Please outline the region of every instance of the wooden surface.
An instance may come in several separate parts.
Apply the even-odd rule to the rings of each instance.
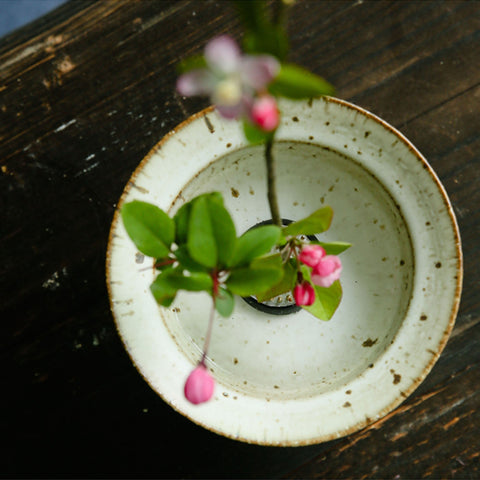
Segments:
[[[337,88],[338,96],[370,110],[401,130],[425,155],[446,187],[457,215],[462,235],[465,260],[464,294],[455,329],[438,363],[417,391],[390,415],[360,432],[329,443],[299,448],[268,448],[234,442],[197,427],[162,402],[131,365],[114,328],[106,292],[104,266],[109,227],[117,201],[133,169],[158,140],[187,116],[206,105],[204,100],[183,101],[174,94],[175,65],[181,57],[199,51],[209,38],[221,32],[241,33],[228,2],[196,1],[71,1],[40,20],[0,40],[0,267],[2,436],[6,442],[0,453],[0,472],[5,476],[126,476],[242,478],[480,478],[480,331],[479,318],[480,250],[480,2],[299,1],[290,14],[291,59],[328,78]]]

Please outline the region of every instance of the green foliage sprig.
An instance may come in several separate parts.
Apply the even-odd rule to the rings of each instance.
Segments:
[[[172,218],[158,207],[141,201],[133,201],[124,205],[121,214],[126,231],[140,252],[153,259],[153,266],[157,272],[150,289],[157,302],[164,307],[169,307],[173,302],[179,290],[194,291],[203,291],[212,297],[216,310],[221,316],[230,317],[234,307],[234,296],[256,296],[259,301],[264,301],[281,294],[292,291],[300,271],[303,277],[309,279],[309,272],[292,253],[301,249],[302,241],[297,237],[322,233],[329,228],[333,213],[330,207],[320,208],[307,217],[282,228],[275,225],[263,225],[250,230],[237,237],[233,220],[225,207],[221,194],[216,192],[200,195],[182,206]],[[341,297],[341,284],[337,281],[327,288],[315,286],[316,295],[314,304],[305,308],[311,313],[322,320],[329,320],[339,304]],[[314,242],[323,246],[328,254],[337,254],[349,247],[347,243],[328,243]]]

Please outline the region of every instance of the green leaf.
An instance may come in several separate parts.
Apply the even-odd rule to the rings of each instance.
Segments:
[[[178,289],[171,284],[170,280],[173,270],[168,270],[159,274],[149,287],[157,303],[161,305],[166,307],[170,306],[175,298]]]
[[[197,291],[206,291],[210,293],[212,289],[213,283],[212,279],[209,274],[202,272],[197,272],[191,273],[187,276],[177,270],[169,275],[167,280],[168,280],[169,285],[178,290]]]
[[[307,70],[299,66],[292,64],[282,64],[279,74],[275,78],[269,86],[270,93],[277,96],[282,96],[293,99],[301,99],[315,97],[323,95],[333,95],[335,91],[332,85],[322,78]]]
[[[194,70],[203,69],[207,67],[207,63],[205,57],[202,55],[194,55],[196,56],[191,56],[180,61],[180,62],[177,66],[177,73],[182,74]]]
[[[173,218],[176,228],[176,233],[175,240],[178,246],[186,243],[188,234],[188,226],[192,204],[190,202],[183,205],[176,213]]]
[[[220,315],[224,317],[228,317],[232,314],[234,307],[234,298],[231,292],[223,288],[219,288],[219,293],[215,300],[215,307],[217,311]]]
[[[281,281],[266,291],[261,293],[257,295],[257,299],[259,302],[263,302],[277,296],[288,292],[292,290],[296,281],[297,273],[296,269],[292,262],[288,261],[283,266],[284,273]]]
[[[223,205],[223,199],[220,198],[220,202],[214,197],[209,197],[207,201],[212,230],[216,245],[218,258],[218,264],[221,266],[226,266],[232,256],[236,241],[236,233],[233,221],[229,213]]]
[[[246,30],[255,31],[259,31],[264,28],[267,22],[266,9],[266,2],[263,0],[235,0],[234,2],[238,15]]]
[[[173,221],[167,214],[157,207],[151,204],[140,201],[133,201],[124,205],[121,210],[121,215],[126,231],[140,252],[148,256],[159,258],[166,257],[168,254],[175,235],[175,225]]]
[[[249,266],[252,268],[267,268],[282,269],[283,267],[282,258],[280,253],[276,253],[270,255],[254,258],[251,262]]]
[[[273,268],[253,268],[247,267],[233,270],[227,280],[226,285],[232,293],[242,296],[247,296],[260,294],[270,288],[281,280],[283,273],[283,269]]]
[[[235,3],[239,17],[243,24],[245,33],[243,40],[243,48],[246,53],[255,54],[270,54],[282,60],[286,57],[289,48],[288,39],[285,29],[281,22],[274,24],[267,15],[267,2],[258,0],[237,0]]]
[[[214,236],[207,198],[204,195],[194,200],[191,209],[188,225],[188,232],[187,245],[188,251],[193,260],[207,267],[212,268],[216,266],[218,257],[216,241]]]
[[[244,37],[243,42],[244,52],[252,54],[267,54],[275,57],[282,61],[286,58],[289,48],[289,44],[287,35],[283,26],[267,24],[262,29],[255,31],[246,31]]]
[[[345,242],[330,242],[312,241],[311,244],[314,244],[322,246],[325,250],[327,255],[337,255],[343,252],[352,246],[352,244]]]
[[[315,293],[315,302],[310,306],[303,306],[304,309],[316,317],[322,320],[330,320],[340,303],[342,296],[342,288],[340,283],[337,279],[331,286],[327,288],[314,285]]]
[[[230,266],[236,266],[245,265],[249,263],[255,258],[268,253],[276,244],[281,234],[281,230],[278,226],[270,225],[265,225],[249,230],[237,239],[232,258],[230,262]]]
[[[328,229],[331,223],[333,215],[332,207],[326,206],[314,212],[304,219],[294,222],[283,228],[283,234],[292,236],[301,235],[312,235],[324,232]]]
[[[245,137],[249,143],[253,145],[258,144],[266,143],[266,142],[273,134],[273,132],[266,132],[262,130],[250,122],[244,119],[243,123],[243,129]]]
[[[182,244],[174,253],[182,268],[188,270],[192,272],[205,272],[210,269],[192,259],[190,255],[186,246]]]

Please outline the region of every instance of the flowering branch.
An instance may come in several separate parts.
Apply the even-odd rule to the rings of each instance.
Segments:
[[[182,61],[182,73],[177,82],[177,91],[184,96],[208,95],[222,117],[241,120],[246,140],[252,144],[263,144],[267,174],[267,195],[273,224],[257,227],[237,237],[233,220],[224,206],[220,193],[203,194],[183,205],[173,217],[151,204],[134,201],[123,206],[121,213],[126,230],[140,252],[154,259],[153,263],[158,273],[150,288],[155,299],[161,306],[168,307],[173,303],[179,290],[207,292],[212,298],[212,306],[202,358],[185,383],[185,397],[193,404],[203,403],[213,397],[214,381],[207,370],[205,361],[210,342],[215,313],[228,318],[234,310],[234,296],[255,296],[259,303],[291,291],[296,303],[323,321],[330,319],[340,303],[342,291],[339,281],[342,265],[337,255],[351,245],[342,242],[328,243],[302,239],[325,232],[331,224],[333,212],[329,206],[321,208],[305,218],[283,226],[277,198],[273,149],[275,135],[281,119],[277,98],[303,99],[334,93],[328,82],[296,65],[284,62],[288,49],[288,42],[281,20],[284,16],[284,5],[277,2],[273,20],[267,19],[265,1],[235,2],[245,27],[244,54],[231,36],[223,35],[208,41],[202,56]]]
[[[282,222],[279,210],[276,190],[275,173],[275,167],[274,158],[272,153],[273,143],[273,137],[268,139],[265,145],[265,154],[267,174],[267,195],[271,213],[272,219],[272,223],[280,227],[282,226]]]

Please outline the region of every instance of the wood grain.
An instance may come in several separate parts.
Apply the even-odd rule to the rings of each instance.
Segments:
[[[480,307],[479,303],[480,173],[480,3],[465,1],[299,1],[291,11],[289,26],[292,46],[291,59],[328,78],[337,88],[337,95],[372,111],[400,129],[428,159],[448,191],[460,225],[465,258],[464,294],[455,329],[439,361],[417,391],[391,414],[362,431],[332,442],[303,448],[268,448],[234,442],[199,428],[170,409],[152,392],[130,363],[114,328],[105,287],[104,264],[109,227],[116,203],[133,169],[154,144],[188,115],[207,105],[206,99],[183,100],[174,94],[175,66],[182,57],[199,51],[208,39],[221,32],[241,34],[234,12],[227,2],[201,1],[109,0],[97,1],[71,1],[43,18],[0,39],[0,239],[1,378],[3,387],[1,427],[8,446],[2,451],[0,472],[6,476],[135,476],[189,478],[478,478],[480,474],[480,397],[477,386],[480,375]]]

